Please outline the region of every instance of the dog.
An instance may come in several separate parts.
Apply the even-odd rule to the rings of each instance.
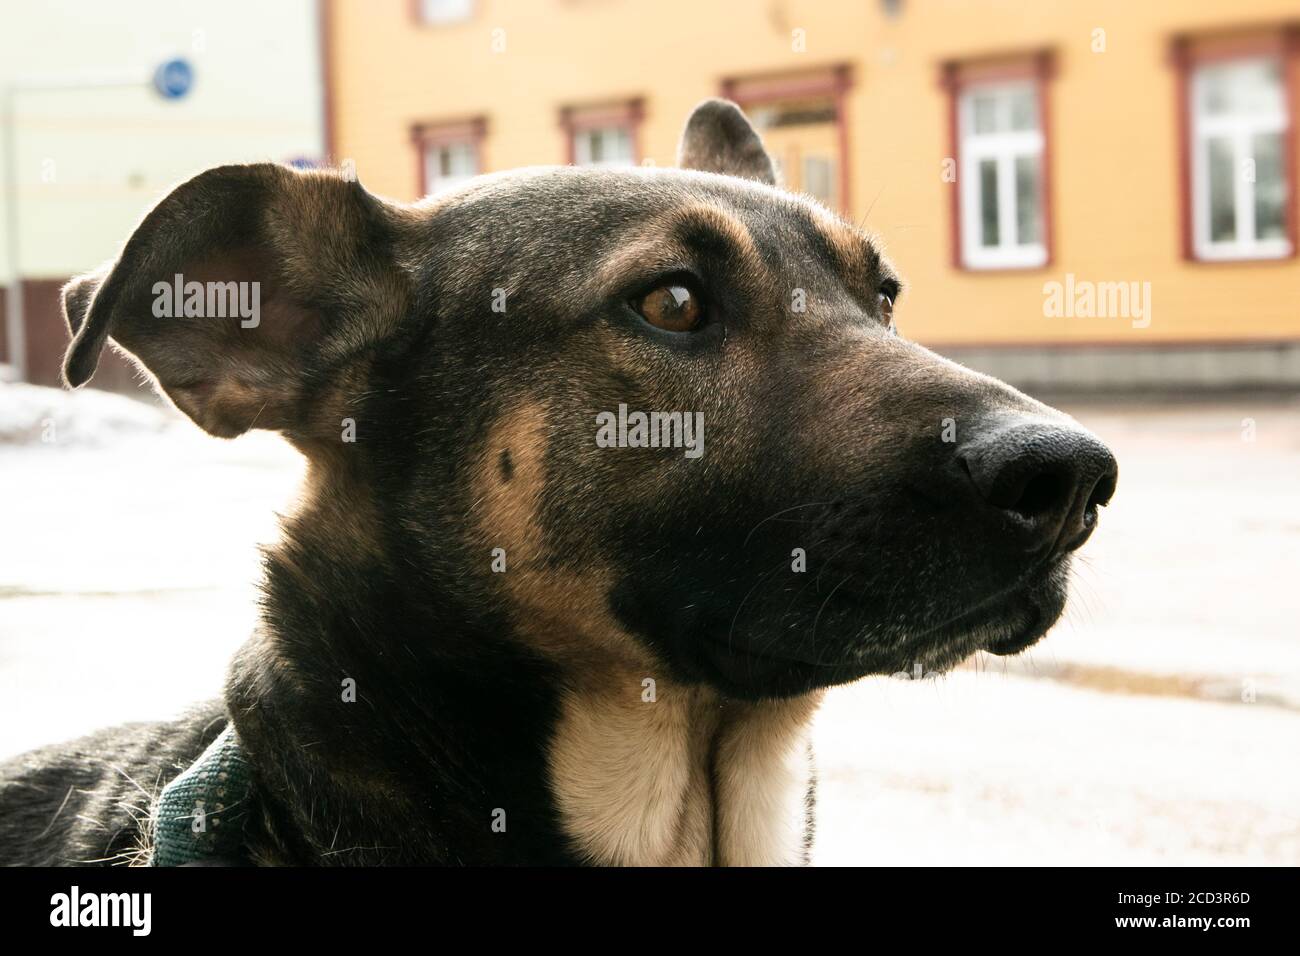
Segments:
[[[1040,639],[1063,612],[1071,555],[1091,534],[1116,485],[1117,465],[1107,446],[1064,414],[904,339],[894,325],[903,283],[876,240],[808,198],[782,191],[760,137],[734,103],[709,99],[688,117],[675,169],[534,168],[483,176],[457,190],[408,205],[381,200],[340,174],[262,164],[216,167],[179,186],[145,217],[113,264],[66,286],[63,305],[73,335],[63,374],[73,388],[90,379],[107,340],[131,355],[175,406],[210,434],[230,439],[252,428],[278,429],[308,460],[305,494],[266,556],[261,624],[231,663],[224,698],[170,723],[127,726],[8,761],[0,794],[0,844],[6,862],[46,865],[148,860],[154,818],[150,787],[174,779],[229,730],[251,777],[235,851],[214,862],[266,865],[474,864],[795,865],[809,861],[815,786],[808,727],[825,689],[871,675],[947,669],[980,650],[1013,655]],[[159,288],[258,283],[258,321],[196,307],[159,317]]]

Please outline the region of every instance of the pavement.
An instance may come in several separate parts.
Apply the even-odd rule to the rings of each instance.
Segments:
[[[831,692],[814,728],[820,773],[817,864],[1300,864],[1300,398],[1246,397],[1205,401],[1072,402],[1063,406],[1110,444],[1120,463],[1119,491],[1081,557],[1066,618],[1044,641],[1016,659],[978,657],[946,676],[915,680],[872,678]],[[259,545],[277,537],[275,513],[291,506],[303,469],[299,455],[275,435],[255,433],[229,443],[209,438],[164,410],[100,392],[63,393],[7,384],[0,393],[0,757],[125,720],[168,718],[192,701],[219,694],[227,660],[254,623]]]

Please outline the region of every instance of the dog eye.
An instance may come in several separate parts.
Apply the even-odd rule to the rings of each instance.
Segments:
[[[655,327],[672,332],[684,332],[691,331],[700,325],[704,318],[705,311],[700,297],[682,284],[665,284],[654,289],[644,296],[632,302],[633,307],[648,322]]]
[[[877,302],[881,317],[888,321],[892,321],[893,309],[893,299],[887,294],[882,292],[877,295]]]
[[[879,315],[886,325],[893,327],[893,317],[894,303],[901,289],[899,282],[891,277],[883,280],[878,287],[877,306]]]

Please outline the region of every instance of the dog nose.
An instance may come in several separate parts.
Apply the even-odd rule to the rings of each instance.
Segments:
[[[1107,504],[1115,491],[1118,465],[1110,450],[1088,431],[1064,424],[1024,419],[991,425],[956,452],[983,501],[1009,521],[1014,532],[1029,552],[1050,549],[1047,557],[1054,557],[1083,545],[1096,525],[1098,508]]]

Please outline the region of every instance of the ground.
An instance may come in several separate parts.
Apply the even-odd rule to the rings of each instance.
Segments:
[[[815,730],[821,780],[816,861],[821,864],[1162,864],[1300,864],[1300,399],[1070,403],[1064,407],[1109,442],[1120,462],[1119,491],[1082,556],[1067,617],[1043,643],[1016,659],[981,657],[945,677],[870,679],[830,693]],[[275,511],[290,507],[302,468],[297,453],[268,433],[222,443],[152,406],[91,391],[76,394],[0,385],[0,492],[5,503],[0,546],[0,757],[120,721],[168,717],[193,700],[218,695],[227,658],[253,624],[258,543],[275,539]]]

